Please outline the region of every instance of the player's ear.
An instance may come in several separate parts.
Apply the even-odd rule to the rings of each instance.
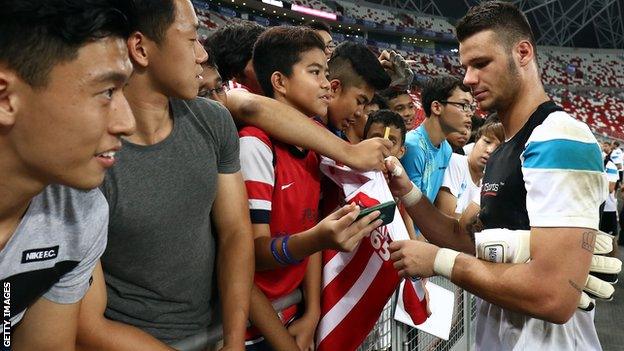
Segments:
[[[399,152],[396,156],[398,159],[402,158],[406,151],[406,146],[404,145],[400,147]]]
[[[4,67],[0,66],[0,131],[7,129],[13,126],[16,120],[19,109],[20,97],[18,92],[21,86],[26,87],[24,82],[19,79],[15,72]]]
[[[274,97],[278,95],[285,96],[288,90],[288,85],[289,81],[287,76],[278,71],[274,71],[270,78],[274,93]]]
[[[334,79],[330,81],[330,90],[333,95],[336,96],[340,94],[342,90],[342,85],[341,81],[337,79]]]

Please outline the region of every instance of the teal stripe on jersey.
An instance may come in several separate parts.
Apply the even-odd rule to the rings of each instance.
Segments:
[[[607,168],[606,171],[609,174],[618,174],[618,170],[617,169]]]
[[[589,143],[565,139],[553,139],[551,140],[536,142],[530,142],[523,153],[523,168],[542,169],[556,169],[603,172],[604,167],[599,146],[595,143]]]

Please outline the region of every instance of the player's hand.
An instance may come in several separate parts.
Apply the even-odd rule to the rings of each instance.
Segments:
[[[424,242],[412,240],[403,240],[390,243],[389,248],[391,254],[390,258],[394,263],[394,267],[398,270],[399,276],[406,278],[417,277],[426,278],[435,275],[434,268],[434,261],[439,248],[432,244]]]
[[[384,158],[391,153],[392,141],[380,138],[372,138],[361,141],[360,143],[351,145],[349,154],[344,163],[351,168],[362,171],[377,170],[384,170]]]
[[[296,320],[288,327],[288,331],[294,338],[297,344],[298,348],[302,351],[314,350],[315,343],[314,342],[314,337],[317,326],[319,320],[318,316],[308,314],[304,314],[302,317]]]
[[[388,180],[389,187],[393,195],[400,198],[406,194],[411,190],[414,185],[413,184],[408,177],[400,162],[395,156],[390,156],[385,160],[386,176]]]
[[[407,90],[411,85],[414,77],[414,73],[409,66],[408,62],[399,54],[394,51],[383,50],[378,59],[382,66],[390,76],[391,80],[390,87],[399,90]]]
[[[316,227],[320,235],[323,248],[349,252],[356,248],[362,238],[369,234],[373,230],[382,224],[382,220],[378,219],[381,211],[375,211],[365,216],[359,220],[355,221],[360,211],[359,207],[354,204],[350,204],[342,207],[319,222]]]

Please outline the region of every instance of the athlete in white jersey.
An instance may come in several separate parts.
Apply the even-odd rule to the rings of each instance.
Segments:
[[[400,196],[412,217],[430,243],[412,241],[394,242],[390,245],[391,256],[401,275],[427,277],[437,274],[448,278],[457,285],[482,298],[484,302],[478,312],[476,347],[480,350],[601,350],[590,313],[576,308],[587,279],[595,243],[599,207],[606,197],[606,183],[599,146],[587,126],[571,117],[550,101],[541,84],[536,56],[536,47],[528,21],[515,5],[506,2],[492,1],[471,8],[457,26],[461,62],[467,68],[464,82],[472,87],[476,99],[484,110],[496,110],[505,130],[507,140],[491,156],[486,167],[481,193],[480,227],[488,229],[476,235],[490,234],[502,239],[512,237],[520,231],[528,234],[530,245],[525,246],[528,252],[511,252],[531,259],[514,263],[487,262],[456,251],[474,253],[475,249],[462,224],[451,218],[441,216],[406,179],[392,162],[386,162],[391,174],[390,184],[394,194]]]

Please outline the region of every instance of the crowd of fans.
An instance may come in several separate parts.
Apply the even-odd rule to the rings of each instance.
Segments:
[[[0,275],[3,285],[4,338],[17,349],[184,350],[206,349],[195,340],[211,326],[222,322],[222,350],[314,350],[319,322],[327,307],[321,302],[322,266],[338,252],[353,252],[370,233],[385,223],[379,211],[361,214],[365,201],[347,202],[343,189],[320,172],[322,155],[352,168],[345,178],[362,178],[356,171],[381,171],[386,177],[380,186],[391,193],[411,240],[382,239],[394,275],[406,278],[440,275],[472,289],[484,298],[479,308],[486,327],[478,329],[477,342],[486,350],[511,342],[504,336],[487,336],[500,321],[487,313],[524,313],[523,345],[577,343],[576,333],[582,333],[582,349],[599,349],[590,304],[581,300],[596,238],[593,229],[606,173],[622,175],[622,153],[618,145],[604,144],[601,164],[598,146],[589,129],[552,102],[542,87],[528,22],[514,5],[495,1],[470,10],[458,26],[458,39],[464,43],[465,70],[452,55],[430,61],[431,56],[375,49],[348,40],[336,45],[329,27],[321,23],[267,28],[252,22],[194,10],[191,1],[136,1],[96,0],[91,1],[55,0],[43,8],[34,0],[8,2],[0,15],[0,159],[10,166],[0,169],[0,221]],[[519,254],[498,261],[475,245],[475,233],[525,234],[514,251]],[[587,113],[581,119],[607,129],[606,121],[616,119],[620,102],[601,104],[605,117],[595,116],[591,101],[610,97],[593,91],[584,103],[561,91],[561,105]],[[271,304],[300,288],[304,300],[275,313]],[[500,55],[483,64],[485,44],[493,53],[517,46],[519,55]],[[521,39],[491,31],[511,22],[518,25]],[[414,87],[410,59],[429,78]],[[561,196],[581,188],[587,191],[571,205]],[[382,22],[381,13],[360,7],[360,16]],[[606,229],[617,235],[612,215],[602,215]],[[581,156],[573,163],[558,155],[577,152]],[[490,90],[486,90],[475,76],[486,65],[492,66],[479,74]],[[553,247],[566,251],[566,255],[544,254]],[[566,290],[536,284],[551,280]],[[201,24],[210,28],[203,39],[197,30]],[[480,10],[490,15],[484,31]],[[517,255],[531,251],[531,263]],[[595,71],[597,79],[612,71]]]

